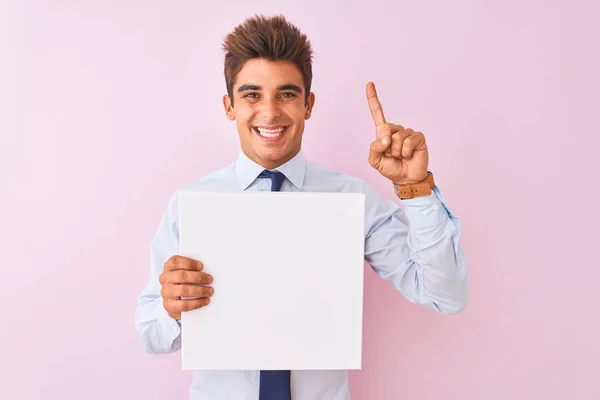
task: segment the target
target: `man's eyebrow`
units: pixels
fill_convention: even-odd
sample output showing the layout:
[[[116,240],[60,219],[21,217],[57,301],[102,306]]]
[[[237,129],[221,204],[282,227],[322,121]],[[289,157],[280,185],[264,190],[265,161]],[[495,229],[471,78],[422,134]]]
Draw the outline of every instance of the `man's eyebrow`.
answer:
[[[302,89],[298,86],[294,84],[285,84],[279,86],[278,89],[279,90],[283,91],[288,90],[294,91],[300,94],[302,93]]]
[[[238,89],[238,92],[241,92],[253,90],[258,91],[262,89],[260,86],[251,84],[243,84],[245,85],[241,85]]]
[[[258,91],[262,90],[262,87],[258,85],[250,84],[244,84],[239,87],[237,91],[239,92],[250,91]],[[281,91],[289,90],[294,91],[300,94],[302,93],[302,88],[294,84],[286,84],[282,85],[280,85],[277,89]]]

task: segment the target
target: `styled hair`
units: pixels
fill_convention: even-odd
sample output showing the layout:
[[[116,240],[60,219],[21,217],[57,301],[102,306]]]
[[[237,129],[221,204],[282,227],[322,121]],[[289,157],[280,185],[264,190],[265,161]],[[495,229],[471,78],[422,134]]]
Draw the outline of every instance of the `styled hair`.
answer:
[[[312,78],[312,64],[313,52],[311,44],[306,35],[301,32],[297,27],[287,21],[283,15],[278,15],[271,17],[257,15],[247,19],[241,24],[235,27],[232,32],[227,35],[223,43],[223,49],[225,53],[224,69],[227,91],[233,105],[233,87],[237,75],[247,60],[257,58],[261,58],[271,61],[278,61],[283,60],[290,61],[298,67],[303,76],[305,93],[305,101],[307,101],[311,86]]]

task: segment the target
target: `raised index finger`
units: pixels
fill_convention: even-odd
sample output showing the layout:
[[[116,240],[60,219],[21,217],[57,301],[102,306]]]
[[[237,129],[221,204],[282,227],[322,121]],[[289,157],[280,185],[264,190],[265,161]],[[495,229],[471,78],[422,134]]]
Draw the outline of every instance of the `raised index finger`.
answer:
[[[177,255],[173,255],[165,264],[164,269],[168,271],[179,270],[193,270],[198,271],[203,269],[203,263],[197,260],[188,257]]]
[[[376,126],[381,125],[386,123],[386,122],[381,104],[378,98],[375,86],[373,82],[368,82],[367,84],[366,93],[369,106],[372,116]]]

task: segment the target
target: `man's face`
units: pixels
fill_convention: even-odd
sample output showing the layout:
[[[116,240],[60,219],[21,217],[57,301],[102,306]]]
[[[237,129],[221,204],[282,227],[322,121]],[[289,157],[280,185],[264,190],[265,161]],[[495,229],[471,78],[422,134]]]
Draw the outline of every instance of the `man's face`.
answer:
[[[233,103],[227,94],[223,97],[227,117],[231,120],[235,120],[240,139],[241,148],[249,158],[266,168],[271,169],[278,167],[293,158],[300,150],[305,120],[309,119],[315,99],[314,93],[310,93],[307,105],[305,101],[304,81],[301,72],[291,61],[268,61],[264,59],[252,59],[246,61],[236,78],[232,89]]]

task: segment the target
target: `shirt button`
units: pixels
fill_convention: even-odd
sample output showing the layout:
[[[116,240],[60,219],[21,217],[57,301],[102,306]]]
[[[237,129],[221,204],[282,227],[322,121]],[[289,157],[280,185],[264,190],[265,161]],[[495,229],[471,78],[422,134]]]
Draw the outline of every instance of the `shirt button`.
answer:
[[[434,204],[432,208],[437,211],[439,209],[439,205],[438,204]]]

